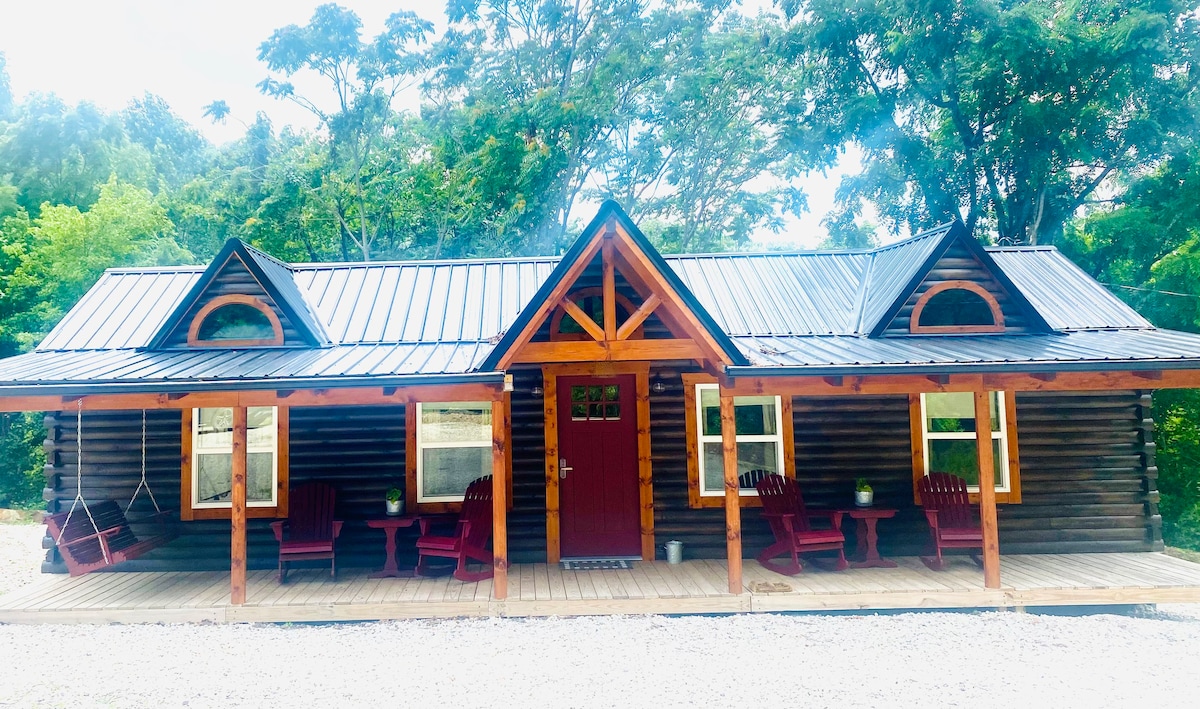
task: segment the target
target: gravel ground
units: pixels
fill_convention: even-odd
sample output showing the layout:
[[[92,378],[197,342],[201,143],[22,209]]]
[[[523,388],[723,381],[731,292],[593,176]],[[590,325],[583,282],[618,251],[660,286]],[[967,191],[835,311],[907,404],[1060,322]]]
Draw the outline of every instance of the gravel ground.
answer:
[[[1104,615],[1069,617],[1008,613],[912,613],[832,616],[632,617],[407,621],[333,625],[0,626],[0,706],[39,707],[226,707],[367,706],[630,707],[725,706],[934,707],[1051,706],[1056,707],[1193,707],[1200,652],[1200,616],[1191,606],[1172,607],[1139,617]],[[0,593],[35,580],[41,526],[0,525]]]

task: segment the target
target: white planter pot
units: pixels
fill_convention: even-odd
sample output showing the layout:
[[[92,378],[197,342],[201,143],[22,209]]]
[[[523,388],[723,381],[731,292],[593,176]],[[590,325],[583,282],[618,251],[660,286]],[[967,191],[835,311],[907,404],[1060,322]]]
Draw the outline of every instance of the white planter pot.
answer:
[[[864,507],[872,505],[873,501],[873,491],[855,491],[855,503],[857,506]]]
[[[386,508],[386,514],[389,516],[399,516],[403,514],[404,508],[404,501],[400,500],[394,502],[385,500]]]

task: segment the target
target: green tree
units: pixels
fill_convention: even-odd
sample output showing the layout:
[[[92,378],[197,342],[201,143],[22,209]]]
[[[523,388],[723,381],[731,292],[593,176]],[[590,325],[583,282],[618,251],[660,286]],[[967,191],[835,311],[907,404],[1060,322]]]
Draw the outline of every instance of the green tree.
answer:
[[[0,305],[0,349],[5,356],[31,348],[95,282],[106,268],[117,266],[152,265],[171,265],[192,261],[192,256],[177,246],[172,237],[174,229],[164,210],[146,189],[118,182],[114,177],[99,187],[100,196],[90,210],[83,212],[73,205],[44,205],[38,217],[33,219],[23,215],[5,220],[2,234],[5,259],[16,266],[3,277],[4,298]]]
[[[797,107],[791,131],[798,150],[832,162],[839,147],[852,141],[866,150],[865,172],[844,183],[843,205],[854,212],[860,199],[872,201],[894,230],[960,217],[972,230],[992,229],[1002,239],[1030,244],[1052,240],[1072,214],[1114,177],[1153,163],[1193,126],[1198,74],[1194,59],[1200,46],[1200,17],[1182,0],[902,0],[898,1],[780,0],[792,23],[793,56],[812,78],[811,96]]]
[[[10,116],[14,106],[14,101],[11,89],[10,78],[6,68],[6,57],[4,53],[0,51],[0,121],[4,121]]]
[[[152,189],[157,192],[167,189],[175,189],[205,170],[210,146],[197,130],[172,112],[169,106],[161,97],[148,93],[141,98],[132,100],[120,115],[128,139],[135,144],[142,146],[150,155],[153,167]]]
[[[265,94],[292,101],[314,114],[327,134],[329,155],[321,193],[327,199],[345,237],[357,247],[363,260],[370,260],[380,233],[392,220],[390,195],[394,166],[380,158],[380,145],[393,138],[399,124],[391,103],[399,92],[413,83],[424,59],[415,49],[432,29],[432,24],[407,11],[393,13],[385,23],[385,30],[368,43],[361,39],[361,20],[351,11],[333,4],[319,5],[307,26],[290,25],[275,31],[259,48],[259,59],[284,78],[269,77],[258,85]],[[301,71],[314,72],[326,80],[333,93],[332,108],[319,98],[298,94],[288,79]]]
[[[154,167],[147,149],[129,142],[119,116],[106,113],[86,102],[70,107],[55,95],[35,95],[15,108],[12,122],[0,128],[0,174],[10,174],[12,186],[17,189],[17,203],[35,217],[44,203],[72,205],[87,209],[98,197],[100,188],[113,174],[125,183],[148,186],[154,174]]]

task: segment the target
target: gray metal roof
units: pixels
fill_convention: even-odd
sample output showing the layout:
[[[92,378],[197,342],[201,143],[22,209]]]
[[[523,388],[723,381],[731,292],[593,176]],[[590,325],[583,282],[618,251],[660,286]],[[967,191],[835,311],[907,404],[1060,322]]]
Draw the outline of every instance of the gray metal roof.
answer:
[[[559,258],[290,265],[248,251],[295,311],[311,316],[327,347],[211,350],[152,350],[154,336],[202,277],[203,268],[116,269],[108,271],[32,353],[0,361],[0,387],[8,391],[27,386],[73,387],[90,384],[168,388],[189,385],[296,385],[313,381],[346,383],[408,377],[464,376],[478,371],[503,334],[513,326],[557,265]],[[867,337],[871,324],[888,311],[933,255],[948,231],[940,229],[876,250],[670,256],[663,260],[752,365],[730,370],[825,373],[854,369],[977,367],[1099,366],[1115,362],[1164,366],[1200,362],[1200,336],[1153,329],[1151,324],[1050,247],[987,249],[996,266],[1057,332],[1037,335]]]
[[[812,375],[867,373],[872,370],[891,371],[910,370],[931,373],[976,368],[997,372],[1007,365],[1019,364],[1021,370],[1036,371],[1042,364],[1056,370],[1072,369],[1072,365],[1087,365],[1087,369],[1120,368],[1169,368],[1173,365],[1195,367],[1200,359],[1200,335],[1167,330],[1140,330],[1118,329],[1001,336],[983,336],[870,338],[857,336],[801,337],[733,337],[734,341],[752,363],[751,368],[730,368],[731,375],[746,374],[747,369],[765,368],[775,373],[781,368]]]

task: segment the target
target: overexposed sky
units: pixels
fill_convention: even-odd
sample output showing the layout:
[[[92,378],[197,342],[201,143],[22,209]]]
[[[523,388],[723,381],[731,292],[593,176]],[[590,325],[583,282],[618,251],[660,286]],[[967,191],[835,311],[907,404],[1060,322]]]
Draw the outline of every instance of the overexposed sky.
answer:
[[[197,127],[211,141],[218,144],[240,137],[245,127],[237,119],[217,126],[201,116],[204,106],[219,98],[228,102],[234,118],[250,123],[258,111],[267,112],[277,129],[287,125],[313,127],[313,117],[293,104],[261,95],[255,85],[267,75],[266,66],[257,60],[258,47],[274,30],[285,25],[306,23],[321,0],[0,0],[0,52],[5,53],[12,89],[18,100],[34,92],[54,93],[71,103],[88,101],[108,110],[121,110],[131,99],[149,92],[162,97],[177,114]],[[826,176],[811,175],[800,183],[808,194],[810,212],[780,235],[756,234],[755,240],[813,246],[826,235],[819,222],[831,207],[838,180],[847,168],[843,167]],[[363,19],[365,36],[379,32],[388,14],[406,8],[444,27],[444,0],[339,0],[340,4],[353,10]],[[770,0],[744,0],[743,11],[749,15],[770,7]],[[311,78],[312,93],[322,92],[324,84]],[[305,79],[295,78],[300,93],[305,93]],[[856,157],[843,161],[857,171]]]

